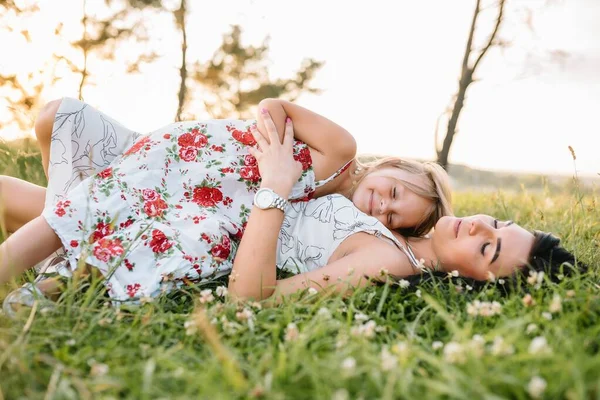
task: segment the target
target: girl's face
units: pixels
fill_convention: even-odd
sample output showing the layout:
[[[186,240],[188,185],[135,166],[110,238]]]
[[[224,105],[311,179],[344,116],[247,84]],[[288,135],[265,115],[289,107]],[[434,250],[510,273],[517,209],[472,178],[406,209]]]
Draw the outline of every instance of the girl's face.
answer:
[[[375,217],[389,229],[408,228],[416,227],[418,223],[422,221],[433,205],[433,201],[417,195],[403,184],[402,180],[418,186],[425,187],[427,178],[423,176],[417,176],[394,167],[375,170],[364,177],[353,194],[351,199],[355,206],[364,213]]]
[[[492,273],[494,277],[505,277],[515,272],[516,267],[523,265],[527,262],[534,240],[534,235],[521,227],[509,221],[500,221],[490,216],[484,215],[477,215],[462,218],[443,216],[436,224],[434,233],[431,237],[433,249],[443,269],[447,271],[457,270],[461,275],[479,280],[487,280]]]

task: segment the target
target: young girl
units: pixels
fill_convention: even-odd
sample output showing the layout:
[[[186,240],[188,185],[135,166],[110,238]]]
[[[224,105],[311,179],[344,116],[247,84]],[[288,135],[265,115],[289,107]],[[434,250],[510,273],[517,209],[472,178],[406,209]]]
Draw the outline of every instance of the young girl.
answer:
[[[250,153],[258,134],[253,121],[219,120],[176,123],[141,137],[88,105],[71,98],[50,104],[36,125],[44,159],[48,165],[49,184],[44,213],[23,227],[0,246],[0,282],[30,267],[62,245],[71,265],[86,264],[96,267],[105,275],[110,295],[119,300],[154,295],[166,287],[165,282],[195,281],[229,273],[234,255],[251,211],[254,195],[261,181],[256,160]],[[388,228],[408,230],[417,234],[428,231],[437,219],[450,213],[447,175],[434,164],[421,164],[392,159],[363,168],[353,159],[356,144],[347,131],[327,119],[291,103],[269,99],[260,103],[259,130],[281,132],[285,119],[292,118],[296,128],[296,140],[293,147],[294,158],[302,164],[302,174],[287,197],[292,200],[304,200],[337,192],[349,197],[361,211],[378,219]],[[46,125],[53,125],[51,137]]]

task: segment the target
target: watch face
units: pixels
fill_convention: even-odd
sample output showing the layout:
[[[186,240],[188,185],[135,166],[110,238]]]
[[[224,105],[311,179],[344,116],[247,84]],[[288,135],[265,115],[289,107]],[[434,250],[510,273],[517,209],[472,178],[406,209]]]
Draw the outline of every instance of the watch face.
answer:
[[[270,206],[273,200],[273,197],[271,192],[267,190],[259,190],[261,191],[257,192],[256,199],[256,203],[259,208],[266,208]]]

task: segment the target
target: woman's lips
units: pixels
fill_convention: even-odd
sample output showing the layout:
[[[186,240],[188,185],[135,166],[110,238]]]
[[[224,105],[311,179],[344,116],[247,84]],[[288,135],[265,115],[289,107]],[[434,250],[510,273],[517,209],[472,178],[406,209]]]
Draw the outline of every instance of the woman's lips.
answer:
[[[462,225],[462,219],[457,219],[457,221],[455,225],[455,236],[457,239],[459,230],[461,223]]]

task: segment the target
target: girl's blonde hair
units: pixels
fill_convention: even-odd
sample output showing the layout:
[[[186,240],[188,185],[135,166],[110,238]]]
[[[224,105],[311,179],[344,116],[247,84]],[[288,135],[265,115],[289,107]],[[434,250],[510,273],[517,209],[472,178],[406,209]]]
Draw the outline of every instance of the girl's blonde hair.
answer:
[[[432,201],[431,207],[416,226],[411,228],[401,228],[396,230],[404,236],[422,236],[426,234],[434,227],[436,223],[442,216],[453,215],[451,204],[451,190],[449,177],[447,173],[439,164],[432,162],[421,162],[393,157],[389,157],[365,163],[357,161],[358,166],[362,169],[362,173],[355,187],[371,172],[385,168],[396,168],[417,176],[424,176],[427,178],[424,186],[414,184],[405,180],[401,180],[405,186],[416,194],[424,198]]]

